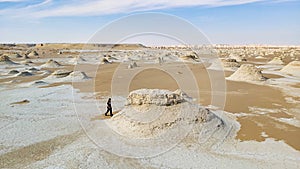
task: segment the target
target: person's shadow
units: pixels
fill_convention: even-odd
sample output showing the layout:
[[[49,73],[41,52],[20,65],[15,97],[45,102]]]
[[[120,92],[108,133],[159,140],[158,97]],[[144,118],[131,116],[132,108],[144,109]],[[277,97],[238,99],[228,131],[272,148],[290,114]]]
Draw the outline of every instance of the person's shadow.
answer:
[[[105,114],[100,114],[102,115],[97,115],[91,118],[91,121],[100,120],[104,120],[109,119],[112,117],[110,116],[105,116]],[[113,115],[117,114],[120,110],[116,110],[118,111],[114,111],[113,114]]]

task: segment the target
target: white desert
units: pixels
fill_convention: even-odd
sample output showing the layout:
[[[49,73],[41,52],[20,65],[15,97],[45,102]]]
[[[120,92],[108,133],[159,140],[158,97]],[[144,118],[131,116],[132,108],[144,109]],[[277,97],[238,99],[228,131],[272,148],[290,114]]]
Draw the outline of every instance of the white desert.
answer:
[[[48,169],[95,168],[247,168],[300,168],[300,64],[300,47],[212,45],[209,54],[200,54],[204,50],[208,50],[207,46],[194,46],[192,51],[190,47],[176,46],[165,46],[149,47],[139,44],[90,44],[47,43],[43,44],[20,44],[0,45],[0,92],[0,131],[0,168],[44,168]],[[108,98],[111,98],[113,116],[105,116]]]

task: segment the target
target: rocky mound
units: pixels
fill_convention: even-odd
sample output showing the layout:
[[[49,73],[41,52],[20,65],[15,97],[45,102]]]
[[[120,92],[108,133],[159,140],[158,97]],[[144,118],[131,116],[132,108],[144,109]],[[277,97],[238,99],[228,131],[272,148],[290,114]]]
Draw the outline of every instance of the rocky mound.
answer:
[[[19,71],[17,70],[11,70],[7,73],[10,75],[14,75],[19,73]]]
[[[240,68],[229,77],[227,78],[228,80],[243,81],[263,81],[267,79],[267,78],[262,75],[261,70],[260,70],[253,65],[251,64],[242,64]]]
[[[23,58],[21,57],[23,56],[18,53],[15,53],[7,55],[11,58]]]
[[[74,81],[78,82],[79,81],[91,79],[91,78],[87,76],[85,72],[77,71],[72,71],[61,69],[59,70],[57,70],[54,72],[49,76],[44,79],[47,82],[70,82]]]
[[[132,62],[128,65],[128,69],[132,69],[136,67],[138,67],[136,62]]]
[[[111,63],[108,59],[104,57],[104,58],[101,59],[101,64],[110,64]]]
[[[50,76],[53,77],[58,78],[62,78],[68,76],[72,73],[72,71],[61,69],[59,70],[57,70],[53,72]]]
[[[194,138],[198,139],[197,141],[204,145],[207,144],[214,144],[220,142],[229,137],[233,137],[232,129],[233,123],[227,118],[222,118],[210,110],[194,103],[190,102],[190,98],[183,92],[179,90],[172,92],[167,90],[151,89],[139,89],[141,90],[132,91],[127,98],[127,105],[117,114],[112,117],[107,123],[111,129],[112,129],[122,136],[130,138],[152,138],[162,137],[166,136],[165,140],[172,139],[176,139],[183,136],[181,132],[191,131],[187,129],[192,129]],[[169,134],[173,131],[173,134]]]
[[[54,60],[51,59],[49,60],[44,64],[40,66],[42,67],[49,68],[56,68],[62,66],[61,64]]]
[[[10,58],[6,55],[1,55],[0,58],[0,64],[18,64],[10,60]]]
[[[270,62],[269,60],[268,64],[284,64],[283,60],[281,60],[283,59],[279,57],[274,57]]]
[[[110,55],[104,55],[104,59],[105,58],[110,61],[113,60],[118,60],[118,59]]]
[[[49,84],[41,80],[39,80],[37,81],[32,82],[32,85],[42,85]]]
[[[33,74],[27,71],[22,71],[24,72],[20,72],[15,76],[23,77],[30,76],[34,75]]]
[[[34,57],[40,55],[35,51],[34,50],[29,52],[26,54],[28,57]]]
[[[287,65],[283,67],[280,71],[287,74],[291,74],[291,75],[300,77],[300,61],[293,61],[291,62]]]
[[[181,59],[185,61],[190,60],[194,60],[199,59],[199,55],[198,57],[197,53],[193,52],[189,52],[191,53],[187,53],[180,56],[180,60]]]
[[[236,59],[223,59],[222,62],[222,64],[225,70],[229,70],[233,71],[237,70],[240,66],[240,62],[239,64]]]
[[[87,73],[79,71],[75,71],[71,73],[70,74],[68,77],[68,78],[72,78],[70,79],[74,81],[83,80],[90,79],[90,77],[85,74]]]

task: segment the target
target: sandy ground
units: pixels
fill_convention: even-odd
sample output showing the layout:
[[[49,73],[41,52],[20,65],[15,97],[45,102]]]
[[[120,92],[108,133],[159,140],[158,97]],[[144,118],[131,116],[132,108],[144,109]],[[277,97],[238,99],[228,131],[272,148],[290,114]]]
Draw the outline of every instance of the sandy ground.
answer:
[[[186,71],[186,67],[190,69],[197,83],[198,90],[185,91],[191,96],[198,99],[194,100],[204,106],[210,107],[215,110],[222,109],[212,104],[212,86],[222,84],[225,77],[229,76],[234,72],[230,71],[221,72],[217,70],[206,69],[210,63],[188,62],[167,62],[162,65],[152,61],[146,62],[135,57],[138,67],[128,70],[128,62],[118,61],[114,63],[97,65],[99,52],[94,53],[90,51],[79,54],[88,61],[75,66],[69,62],[72,56],[78,55],[82,45],[68,45],[48,44],[35,48],[41,55],[29,58],[33,63],[26,65],[1,65],[0,91],[1,101],[1,123],[0,168],[158,168],[208,168],[299,168],[300,134],[300,117],[299,96],[300,78],[278,72],[282,66],[266,64],[274,55],[266,55],[264,59],[256,59],[249,57],[247,62],[262,67],[268,80],[262,83],[254,83],[226,80],[226,92],[220,93],[226,96],[224,110],[241,124],[234,141],[227,142],[219,149],[215,151],[205,150],[200,146],[187,137],[184,141],[171,150],[156,157],[138,159],[121,157],[110,153],[98,147],[87,137],[81,126],[85,126],[90,133],[96,132],[95,127],[108,118],[102,115],[101,111],[105,111],[107,97],[113,95],[114,114],[118,112],[124,105],[125,98],[130,91],[143,88],[152,88],[174,90],[179,89],[178,79],[184,81],[190,74]],[[47,79],[48,75],[58,69],[75,70],[82,70],[92,79],[75,82],[68,80]],[[148,50],[139,45],[133,46],[115,46],[116,56],[127,53],[121,50],[127,50],[135,56]],[[7,74],[8,70],[16,70],[23,71],[33,67],[40,69],[32,76],[21,77]],[[126,81],[132,72],[138,72],[128,85],[128,90],[123,90],[119,87],[126,84],[119,83],[112,93],[112,80]],[[62,63],[63,67],[55,68],[40,68],[40,66],[50,58]],[[2,47],[1,53],[18,52],[22,54],[30,47],[18,46],[12,48]],[[174,73],[173,77],[159,67],[166,67]],[[45,81],[45,84],[32,85],[33,81]],[[81,109],[74,110],[74,96],[75,103],[81,105]],[[192,89],[192,82],[188,79],[185,84]],[[88,50],[96,50],[98,46],[87,46]],[[218,81],[210,81],[211,76],[217,77]],[[11,59],[19,64],[23,59]],[[157,55],[163,55],[165,51],[159,51]],[[292,58],[285,58],[284,62],[289,62]],[[66,50],[62,55],[56,52]],[[115,74],[117,70],[123,74]],[[200,98],[196,98],[199,91]],[[111,46],[104,49],[110,50]],[[138,71],[147,67],[146,70]]]
[[[299,108],[298,105],[292,104],[286,102],[284,93],[280,90],[274,87],[240,82],[227,81],[226,84],[227,89],[226,98],[226,102],[224,110],[233,113],[246,113],[252,115],[250,116],[241,117],[237,119],[241,123],[242,127],[238,134],[237,138],[243,140],[252,140],[263,141],[267,138],[273,138],[277,140],[283,140],[288,144],[298,150],[300,150],[300,144],[298,143],[300,136],[300,129],[292,125],[286,124],[280,121],[276,120],[276,118],[294,118],[293,114],[289,113],[288,109]],[[179,88],[175,80],[166,73],[160,70],[154,69],[147,69],[136,75],[130,85],[130,91],[143,88],[153,88],[175,90]],[[207,70],[201,65],[190,64],[189,66],[195,75],[197,74],[196,78],[199,86],[200,99],[199,104],[208,106],[211,102],[211,88]],[[99,68],[95,82],[96,92],[109,94],[111,90],[111,81],[114,71],[118,66],[118,64],[113,64],[111,65],[104,65]],[[265,109],[276,109],[276,113],[255,114],[253,113],[249,107],[257,107]],[[261,136],[261,132],[267,132],[268,137]],[[174,65],[174,69],[180,71],[176,65]],[[262,127],[258,124],[264,121]],[[160,81],[155,79],[164,79]]]

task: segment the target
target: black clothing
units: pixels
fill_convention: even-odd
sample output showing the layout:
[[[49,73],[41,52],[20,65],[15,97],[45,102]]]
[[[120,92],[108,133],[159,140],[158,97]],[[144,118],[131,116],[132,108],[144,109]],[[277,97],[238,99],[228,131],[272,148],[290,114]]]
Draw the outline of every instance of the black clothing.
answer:
[[[107,103],[107,110],[105,114],[106,117],[107,115],[107,113],[110,112],[110,116],[113,116],[112,112],[111,99],[109,99]]]

